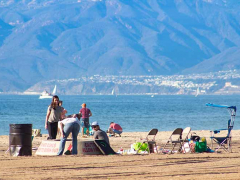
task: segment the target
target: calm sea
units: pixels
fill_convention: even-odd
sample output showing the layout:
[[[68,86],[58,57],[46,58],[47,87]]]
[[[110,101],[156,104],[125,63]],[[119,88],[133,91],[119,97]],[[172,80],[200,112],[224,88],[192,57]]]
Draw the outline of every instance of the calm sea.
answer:
[[[218,128],[226,128],[227,124],[227,121],[230,117],[227,109],[221,108],[206,107],[205,103],[210,103],[228,105],[232,105],[240,107],[240,96],[197,96],[199,97],[190,96],[120,96],[60,96],[60,100],[63,100],[63,107],[68,110],[68,114],[78,113],[82,103],[87,103],[87,107],[91,109],[93,115],[90,119],[90,122],[97,121],[100,123],[101,129],[106,130],[111,122],[113,121],[120,124],[125,132],[142,131],[148,131],[153,128],[157,128],[161,131],[171,131],[179,127],[185,128],[185,127],[189,126],[194,130],[210,130]],[[35,129],[41,129],[43,134],[47,133],[44,127],[44,125],[47,108],[51,101],[51,99],[44,99],[40,100],[37,96],[7,95],[0,95],[0,120],[1,124],[0,129],[0,135],[9,135],[9,124],[19,123],[20,124],[31,123]],[[234,129],[240,129],[239,119],[237,115],[236,118]]]

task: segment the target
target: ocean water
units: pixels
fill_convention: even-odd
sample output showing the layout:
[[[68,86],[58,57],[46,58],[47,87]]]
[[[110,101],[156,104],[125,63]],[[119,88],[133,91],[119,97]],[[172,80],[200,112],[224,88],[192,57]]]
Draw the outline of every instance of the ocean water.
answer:
[[[220,108],[208,107],[204,104],[211,103],[225,105],[231,105],[240,107],[240,96],[200,96],[196,97],[192,96],[139,96],[95,96],[60,96],[60,100],[63,100],[63,107],[68,110],[68,114],[78,113],[82,103],[87,103],[87,107],[92,111],[93,115],[90,119],[90,122],[99,121],[101,129],[106,130],[111,122],[113,121],[120,124],[126,132],[142,131],[146,132],[153,128],[157,128],[161,131],[171,131],[179,127],[185,128],[185,127],[189,126],[194,130],[209,130],[227,127],[227,121],[230,117],[230,116],[226,108]],[[9,124],[32,124],[34,129],[41,129],[43,134],[48,134],[44,127],[47,108],[51,101],[51,99],[38,99],[38,96],[8,95],[0,95],[0,135],[9,135]],[[237,114],[234,129],[240,129],[239,119]]]

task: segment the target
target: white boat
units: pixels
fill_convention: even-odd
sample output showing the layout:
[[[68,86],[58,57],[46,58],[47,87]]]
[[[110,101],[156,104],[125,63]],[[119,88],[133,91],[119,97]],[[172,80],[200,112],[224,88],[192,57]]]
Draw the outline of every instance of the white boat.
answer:
[[[154,95],[151,95],[151,97],[154,97]]]
[[[57,91],[57,87],[56,84],[53,90],[52,95],[56,95]]]
[[[198,86],[195,96],[196,97],[200,94],[200,90]]]
[[[112,90],[112,95],[115,95],[117,98],[117,95],[115,91],[115,89]]]
[[[55,96],[57,89],[56,84],[53,90],[52,94],[48,92],[45,90],[43,91],[39,98],[40,99],[45,99],[52,98],[54,94]]]

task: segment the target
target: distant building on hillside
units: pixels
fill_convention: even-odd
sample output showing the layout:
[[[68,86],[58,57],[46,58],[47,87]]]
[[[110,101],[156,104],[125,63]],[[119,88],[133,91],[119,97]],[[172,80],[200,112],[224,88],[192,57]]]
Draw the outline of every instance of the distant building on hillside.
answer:
[[[234,84],[233,86],[231,82],[226,82],[224,88],[228,87],[237,88],[239,87],[235,85]]]
[[[232,83],[230,82],[226,82],[224,87],[215,92],[214,94],[224,95],[233,94],[240,94],[240,87],[236,85],[232,85]]]

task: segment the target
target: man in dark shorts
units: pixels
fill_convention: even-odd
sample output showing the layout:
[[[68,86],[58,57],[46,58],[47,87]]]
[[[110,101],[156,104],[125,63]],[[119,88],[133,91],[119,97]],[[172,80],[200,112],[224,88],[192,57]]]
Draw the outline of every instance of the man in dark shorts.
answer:
[[[90,110],[91,109],[86,108],[86,103],[84,103],[83,102],[82,107],[79,112],[81,115],[83,124],[82,127],[82,136],[84,136],[84,128],[87,128],[87,132],[86,130],[87,136],[89,136],[89,125],[90,127],[89,122],[89,117],[93,115],[92,114]]]

